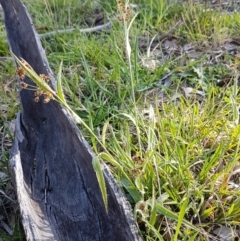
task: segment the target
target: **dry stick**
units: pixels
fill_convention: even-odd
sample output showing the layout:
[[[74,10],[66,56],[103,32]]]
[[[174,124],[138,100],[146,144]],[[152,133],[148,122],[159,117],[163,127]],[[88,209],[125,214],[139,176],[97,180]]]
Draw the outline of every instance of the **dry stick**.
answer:
[[[105,28],[112,26],[112,22],[110,21],[106,23],[105,24],[93,27],[92,28],[80,29],[75,28],[63,30],[57,30],[53,31],[43,34],[39,34],[40,39],[41,38],[45,38],[53,36],[57,34],[68,34],[72,33],[77,30],[81,33],[89,33],[99,31]]]
[[[13,232],[9,226],[2,220],[0,220],[0,227],[5,230],[6,233],[10,236],[14,235],[13,234]]]
[[[90,28],[82,29],[75,28],[63,30],[57,30],[53,31],[43,34],[39,34],[40,39],[41,38],[45,38],[53,36],[57,34],[68,34],[72,33],[77,30],[81,33],[89,33],[99,31],[105,28],[110,27],[112,26],[112,22],[110,21],[106,23],[101,25]],[[180,21],[178,21],[167,33],[160,35],[156,36],[155,41],[160,41],[167,37],[171,36],[177,27],[183,23]],[[147,40],[147,37],[140,37],[139,40]]]

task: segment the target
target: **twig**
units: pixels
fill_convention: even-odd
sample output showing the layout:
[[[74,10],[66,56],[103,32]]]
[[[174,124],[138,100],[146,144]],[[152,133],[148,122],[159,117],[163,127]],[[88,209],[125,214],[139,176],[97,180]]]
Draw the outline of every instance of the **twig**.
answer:
[[[73,32],[78,30],[81,33],[89,33],[99,31],[103,29],[111,26],[112,24],[112,22],[110,21],[106,23],[105,24],[93,27],[92,28],[80,29],[75,28],[63,30],[57,30],[42,34],[39,34],[40,39],[41,38],[45,38],[53,36],[57,34],[68,34],[73,33]]]
[[[0,227],[2,227],[8,235],[12,236],[13,234],[13,232],[7,224],[1,220],[0,221]]]
[[[16,201],[15,201],[6,195],[4,191],[0,190],[0,194],[1,194],[6,198],[13,202],[14,203],[16,203]]]

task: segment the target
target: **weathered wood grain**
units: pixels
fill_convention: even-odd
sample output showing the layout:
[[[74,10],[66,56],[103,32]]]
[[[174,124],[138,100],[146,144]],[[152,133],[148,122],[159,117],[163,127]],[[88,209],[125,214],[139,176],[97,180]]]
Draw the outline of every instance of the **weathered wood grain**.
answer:
[[[37,103],[33,102],[34,95],[33,91],[23,89],[19,92],[22,109],[16,120],[16,128],[15,139],[11,154],[10,164],[18,198],[24,229],[28,240],[56,241],[124,241],[141,240],[133,217],[131,208],[107,168],[103,166],[107,187],[109,212],[106,213],[98,183],[92,165],[92,158],[94,154],[74,123],[57,102],[51,100],[47,105],[41,101]],[[23,4],[18,0],[0,0],[4,13],[9,45],[14,54],[25,59],[34,69],[39,74],[44,74],[51,76],[51,86],[55,87],[55,80],[49,67],[46,57],[27,11]],[[26,83],[32,83],[30,79],[26,79]]]

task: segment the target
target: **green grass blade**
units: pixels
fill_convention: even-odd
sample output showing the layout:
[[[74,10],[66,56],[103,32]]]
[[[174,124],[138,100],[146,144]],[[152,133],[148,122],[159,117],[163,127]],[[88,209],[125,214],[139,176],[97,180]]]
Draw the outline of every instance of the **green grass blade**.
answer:
[[[121,183],[124,187],[129,193],[133,199],[136,203],[141,199],[141,197],[138,190],[134,184],[123,169],[122,170],[122,166],[116,161],[115,161],[113,157],[108,154],[103,152],[99,154],[99,158],[103,159],[107,161],[114,166],[118,168],[119,172],[119,176],[120,180]]]
[[[183,221],[184,216],[186,211],[187,206],[189,202],[189,198],[186,198],[186,199],[183,203],[180,210],[179,214],[178,221],[175,234],[174,237],[174,241],[177,241],[178,239],[178,235],[180,231],[181,225]]]
[[[178,221],[179,217],[179,215],[170,210],[166,208],[161,204],[157,202],[156,203],[156,211],[161,214],[176,221]],[[184,219],[182,219],[182,223],[186,226],[198,232],[202,233],[203,231],[196,227],[191,223],[188,221]],[[150,207],[152,205],[152,201],[150,198],[147,202]]]
[[[137,203],[140,199],[141,198],[139,193],[136,187],[135,186],[129,179],[123,177],[119,179],[121,180],[120,181],[121,183],[124,187],[124,188],[130,193],[131,197],[135,200],[133,201]]]
[[[164,240],[162,236],[159,232],[160,231],[156,230],[156,228],[148,222],[146,221],[145,220],[146,225],[149,229],[150,231],[154,233],[154,236],[155,238],[151,240],[165,241]],[[158,239],[155,239],[156,238]]]
[[[152,204],[151,208],[150,219],[149,221],[150,225],[154,225],[156,221],[157,216],[156,213],[156,205],[155,190],[153,186],[152,200]]]
[[[100,188],[102,195],[103,200],[106,211],[107,213],[108,211],[108,202],[106,186],[105,180],[101,167],[100,162],[98,157],[94,157],[92,161],[93,167],[96,173],[97,178]]]
[[[196,231],[195,235],[194,233],[192,237],[187,240],[189,241],[195,241],[198,234]]]
[[[67,104],[65,99],[62,87],[62,69],[63,61],[61,61],[57,77],[57,94],[59,98],[63,103]]]

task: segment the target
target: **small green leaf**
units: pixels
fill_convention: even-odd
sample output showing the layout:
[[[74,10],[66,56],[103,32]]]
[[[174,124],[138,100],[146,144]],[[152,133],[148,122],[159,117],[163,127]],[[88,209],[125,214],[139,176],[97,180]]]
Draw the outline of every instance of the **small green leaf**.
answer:
[[[231,215],[234,210],[235,206],[235,205],[233,202],[231,206],[229,209],[226,214],[226,216],[227,216]]]
[[[102,141],[103,145],[106,145],[107,131],[109,124],[109,122],[105,122],[107,123],[104,123],[102,130]]]
[[[214,212],[216,208],[217,207],[213,206],[209,208],[204,210],[203,214],[201,216],[202,219],[205,219],[211,217],[211,216]]]
[[[152,199],[152,203],[150,215],[150,219],[149,221],[150,225],[154,226],[154,223],[155,225],[157,215],[156,214],[156,206],[155,191],[154,187],[153,185]]]
[[[131,180],[127,178],[122,177],[121,176],[120,181],[123,186],[129,193],[136,203],[141,199],[141,197],[138,190],[135,185],[131,182]]]
[[[106,211],[107,213],[108,211],[108,203],[107,194],[106,185],[103,173],[101,167],[100,162],[98,157],[94,157],[92,161],[93,167],[96,173],[96,174],[100,188],[102,195],[103,200]]]
[[[177,241],[178,239],[178,235],[180,231],[181,225],[183,221],[187,206],[189,202],[189,198],[187,197],[183,203],[180,210],[178,217],[178,221],[175,234],[174,237],[174,241]]]
[[[129,193],[135,202],[138,202],[141,198],[140,194],[138,190],[134,184],[131,180],[130,178],[123,169],[121,165],[110,155],[107,153],[103,152],[99,154],[99,156],[100,158],[105,160],[107,161],[116,167],[120,170],[121,170],[119,173],[120,182]]]
[[[65,99],[62,87],[62,66],[63,62],[61,61],[57,77],[57,94],[59,98],[63,103],[67,104]]]

